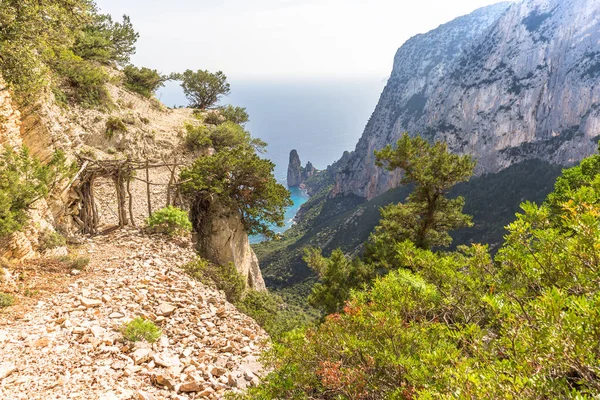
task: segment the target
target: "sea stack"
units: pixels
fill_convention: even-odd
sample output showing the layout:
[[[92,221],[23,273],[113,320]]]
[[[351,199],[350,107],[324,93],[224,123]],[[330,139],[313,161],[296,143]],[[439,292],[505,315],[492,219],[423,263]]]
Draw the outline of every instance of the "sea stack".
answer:
[[[287,175],[287,183],[288,187],[296,187],[300,186],[302,179],[302,165],[298,153],[295,149],[290,152],[288,168]]]
[[[309,160],[306,165],[303,169],[297,150],[293,149],[290,153],[287,175],[287,184],[289,188],[295,187],[299,187],[303,185],[306,180],[313,176],[317,170],[315,168]]]

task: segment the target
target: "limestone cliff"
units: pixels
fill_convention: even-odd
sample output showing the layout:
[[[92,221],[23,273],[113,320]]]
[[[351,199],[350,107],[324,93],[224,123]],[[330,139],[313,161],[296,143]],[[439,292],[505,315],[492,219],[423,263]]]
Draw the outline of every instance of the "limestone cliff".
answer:
[[[20,133],[21,119],[20,113],[13,104],[11,94],[1,76],[0,77],[0,146],[7,146],[15,148],[22,146],[22,141]]]
[[[290,152],[288,168],[287,173],[287,183],[288,187],[297,187],[301,184],[302,174],[302,167],[300,159],[298,154],[295,149]]]
[[[258,259],[250,245],[247,232],[242,223],[241,219],[234,213],[211,206],[210,213],[205,214],[201,217],[192,210],[192,219],[201,225],[196,225],[200,233],[198,240],[198,249],[201,256],[219,265],[234,264],[241,275],[246,278],[247,286],[259,291],[265,291],[266,287],[260,269]]]
[[[343,169],[337,176],[333,195],[351,194],[370,199],[398,185],[399,173],[389,173],[375,166],[373,152],[396,141],[403,131],[447,142],[455,152],[473,154],[478,160],[477,173],[496,172],[522,160],[539,159],[562,164],[573,163],[595,151],[600,120],[600,0],[525,0],[517,3],[503,3],[478,10],[467,16],[459,18],[428,33],[414,37],[399,49],[395,59],[393,72],[359,143]]]
[[[302,166],[300,158],[296,150],[295,149],[290,152],[288,168],[287,173],[287,184],[290,188],[294,187],[298,187],[302,185],[318,171],[316,169],[309,160],[304,168]]]

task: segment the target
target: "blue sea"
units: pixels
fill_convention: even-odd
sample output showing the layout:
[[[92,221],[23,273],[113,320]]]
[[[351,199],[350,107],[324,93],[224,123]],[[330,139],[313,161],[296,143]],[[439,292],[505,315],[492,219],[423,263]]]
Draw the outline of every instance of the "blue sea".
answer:
[[[297,150],[303,164],[310,160],[317,169],[323,169],[340,158],[344,151],[353,150],[377,102],[385,83],[385,77],[375,77],[352,80],[318,79],[288,80],[229,80],[231,85],[231,94],[223,99],[222,103],[245,107],[250,116],[250,121],[245,125],[252,135],[261,139],[268,143],[267,152],[264,156],[275,163],[275,175],[279,182],[285,185],[289,153],[293,149]],[[185,106],[187,102],[178,83],[170,82],[159,91],[158,97],[168,106]],[[302,204],[309,198],[298,189],[292,189],[293,205],[287,210],[285,218],[286,227],[274,229],[280,233],[286,230],[293,224],[293,218]],[[252,238],[253,243],[261,238]]]

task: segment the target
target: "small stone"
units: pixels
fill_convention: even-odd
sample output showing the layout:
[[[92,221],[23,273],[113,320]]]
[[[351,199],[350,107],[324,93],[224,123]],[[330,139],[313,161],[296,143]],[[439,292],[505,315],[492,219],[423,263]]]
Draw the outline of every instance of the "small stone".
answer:
[[[228,385],[231,387],[237,387],[238,385],[238,384],[233,375],[234,374],[228,374],[227,379]]]
[[[118,312],[114,312],[109,315],[109,318],[114,319],[119,319],[124,317],[124,315]]]
[[[49,344],[49,339],[44,337],[36,340],[33,342],[32,347],[39,348],[43,348],[48,346]]]
[[[99,326],[96,325],[91,327],[91,331],[94,337],[97,338],[102,338],[106,334],[106,330],[103,328]]]
[[[218,377],[219,377],[227,373],[227,371],[225,368],[214,366],[210,371],[211,375]]]
[[[0,364],[0,381],[7,377],[16,371],[17,371],[16,365],[10,362],[3,362],[1,363]]]
[[[166,368],[173,367],[177,367],[181,364],[179,358],[176,356],[164,353],[160,353],[162,354],[154,354],[153,357],[155,364]]]
[[[149,393],[142,391],[138,391],[136,397],[137,400],[156,400],[156,397]]]
[[[102,301],[100,300],[91,299],[83,297],[80,300],[82,305],[86,307],[87,308],[97,307],[101,305],[102,305]]]
[[[104,294],[103,296],[102,294],[102,301],[107,303],[111,301],[113,299],[108,295]]]
[[[169,303],[163,302],[165,303],[161,303],[157,309],[156,314],[160,316],[169,317],[175,310],[177,308],[173,305]]]
[[[199,392],[203,390],[204,390],[205,386],[204,384],[200,384],[200,383],[194,380],[195,381],[190,381],[182,383],[178,389],[182,392]]]
[[[115,370],[121,370],[125,368],[126,366],[125,362],[121,361],[116,361],[111,364],[111,368]]]
[[[166,375],[160,374],[156,374],[152,375],[151,380],[154,384],[160,386],[164,386],[172,390],[176,389],[175,388],[175,383],[173,379]]]
[[[138,365],[150,359],[152,351],[150,349],[146,348],[140,348],[136,350],[135,350],[131,357],[136,365]]]

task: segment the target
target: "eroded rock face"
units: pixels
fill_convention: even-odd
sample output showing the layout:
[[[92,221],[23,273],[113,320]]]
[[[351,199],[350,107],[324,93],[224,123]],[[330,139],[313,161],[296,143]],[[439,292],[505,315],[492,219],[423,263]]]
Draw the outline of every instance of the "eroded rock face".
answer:
[[[22,141],[20,133],[21,119],[20,113],[13,104],[11,94],[7,87],[6,83],[0,75],[0,147],[7,145],[14,148],[22,146]]]
[[[233,262],[238,271],[246,280],[248,287],[260,291],[266,290],[266,288],[259,265],[258,259],[250,245],[248,235],[239,217],[234,213],[221,210],[212,214],[211,221],[205,225],[207,230],[201,236],[198,241],[198,245],[201,256],[219,265],[226,265]]]
[[[306,163],[306,167],[302,167],[301,161],[296,149],[295,149],[290,152],[290,154],[287,175],[287,184],[290,188],[294,187],[298,187],[304,184],[308,179],[314,175],[317,170],[315,168],[310,161]]]
[[[567,165],[578,161],[594,152],[600,123],[600,0],[526,0],[512,5],[504,3],[481,9],[467,16],[459,18],[426,34],[414,37],[398,50],[392,74],[369,123],[354,152],[337,178],[333,194],[353,194],[370,199],[398,185],[399,176],[376,167],[373,152],[396,141],[404,131],[434,140],[445,140],[454,152],[473,154],[478,160],[476,173],[495,172],[521,161],[536,158]]]
[[[288,187],[297,187],[301,184],[302,178],[302,167],[300,159],[298,154],[295,149],[290,152],[288,168],[287,173],[287,183]]]

